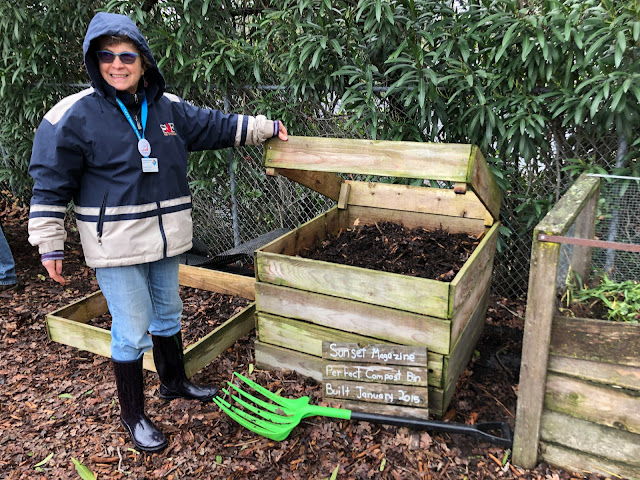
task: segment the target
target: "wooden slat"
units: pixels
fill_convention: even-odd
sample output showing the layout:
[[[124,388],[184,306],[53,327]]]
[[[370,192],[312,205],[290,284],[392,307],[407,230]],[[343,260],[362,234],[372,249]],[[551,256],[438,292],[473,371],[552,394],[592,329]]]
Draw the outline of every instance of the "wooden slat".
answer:
[[[457,340],[460,334],[472,318],[473,313],[490,287],[493,270],[493,260],[483,268],[485,269],[480,273],[475,285],[468,285],[471,289],[462,304],[453,312],[453,316],[451,320],[451,345],[453,346]]]
[[[57,310],[53,311],[50,315],[56,317],[64,318],[78,322],[86,323],[92,319],[109,312],[106,300],[100,290],[93,293]]]
[[[307,291],[346,298],[358,301],[441,318],[448,318],[448,296],[449,292],[448,283],[425,279],[314,260],[262,252],[258,252],[256,266],[259,281],[301,289]]]
[[[575,378],[562,376],[550,373],[547,377],[545,399],[545,408],[602,425],[617,428],[640,435],[640,402],[637,396],[620,389],[612,388],[579,380]]]
[[[261,369],[284,370],[292,370],[311,378],[320,383],[322,382],[322,358],[272,345],[256,340],[255,345],[255,354],[256,366]],[[436,417],[442,417],[444,413],[443,408],[445,397],[443,389],[429,386],[429,412]],[[446,403],[450,401],[453,391],[451,391]]]
[[[76,348],[109,358],[111,357],[111,335],[110,331],[105,329],[86,324],[81,321],[64,318],[50,314],[46,316],[46,321],[48,336],[52,341]],[[143,354],[143,368],[147,370],[155,372],[156,370],[151,349]]]
[[[383,209],[371,207],[363,207],[352,205],[346,211],[349,215],[349,224],[353,224],[357,220],[362,224],[373,224],[377,222],[391,221],[401,224],[407,228],[414,228],[421,227],[429,230],[442,229],[447,231],[452,234],[463,233],[467,233],[473,235],[479,235],[485,232],[486,228],[482,219],[455,217],[424,213],[395,210]]]
[[[562,446],[594,456],[609,462],[621,462],[634,467],[640,472],[640,435],[596,424],[556,412],[544,410],[541,422],[541,440]]]
[[[315,356],[322,357],[322,341],[339,341],[357,343],[376,343],[375,339],[365,336],[337,330],[283,317],[279,317],[261,312],[257,312],[258,338],[261,342],[272,344],[282,347],[307,353]]]
[[[266,167],[371,175],[439,180],[459,182],[467,180],[467,170],[471,152],[471,145],[388,141],[289,136],[288,141],[284,142],[274,137],[265,144],[264,155]]]
[[[50,314],[46,316],[47,324],[47,329],[49,337],[52,341],[63,344],[100,355],[110,357],[111,353],[110,347],[111,337],[109,330],[100,328],[76,321]]]
[[[616,364],[585,360],[555,355],[551,354],[549,358],[548,370],[552,372],[578,377],[578,378],[614,386],[640,391],[640,368]]]
[[[527,305],[526,309],[521,366],[513,449],[513,460],[515,464],[528,469],[533,468],[537,463],[540,423],[544,399],[544,388],[547,372],[548,351],[551,333],[552,317],[555,311],[556,277],[560,249],[558,244],[541,243],[537,239],[537,232],[534,231]]]
[[[558,446],[554,444],[544,442],[541,445],[541,458],[548,463],[570,471],[580,472],[581,476],[591,472],[602,475],[606,478],[634,479],[638,478],[638,469],[634,466],[625,465],[621,463],[609,461],[596,456],[592,456],[587,454]]]
[[[569,189],[552,209],[536,227],[534,234],[536,240],[539,234],[560,235],[565,235],[573,224],[584,208],[586,208],[591,198],[599,193],[599,178],[595,177],[589,177],[583,174],[578,179]]]
[[[366,182],[346,181],[345,183],[352,186],[349,198],[349,204],[360,206],[416,212],[455,217],[484,219],[488,212],[474,193],[470,191],[465,194],[460,195],[449,189],[444,189],[393,184]]]
[[[581,359],[611,363],[636,367],[640,367],[640,325],[591,319],[562,317],[556,316],[553,321],[551,336],[550,352],[554,354]]]
[[[471,254],[451,283],[451,287],[452,291],[450,297],[451,304],[450,308],[452,312],[457,310],[462,303],[474,289],[488,265],[492,265],[498,239],[500,222],[498,222],[490,229]]]
[[[198,267],[183,265],[179,265],[179,283],[184,286],[201,289],[228,295],[237,296],[251,300],[255,299],[254,287],[255,279],[248,277]]]
[[[477,146],[472,146],[469,163],[468,182],[480,200],[491,213],[496,221],[499,217],[500,209],[502,198],[502,193],[494,177],[491,173],[485,160],[480,150]]]
[[[422,346],[435,353],[448,354],[450,349],[450,322],[446,320],[326,295],[317,294],[296,289],[259,282],[256,285],[256,303],[258,311],[284,317],[308,321],[318,325],[381,339],[394,344]]]
[[[309,221],[292,231],[269,243],[257,250],[256,254],[258,258],[264,252],[295,256],[305,249],[311,248],[332,234],[337,234],[343,228],[347,228],[348,216],[345,210],[340,210],[336,205],[333,208]]]
[[[342,182],[341,177],[330,172],[308,171],[291,169],[277,168],[274,173],[278,174],[307,187],[333,200],[338,201]]]
[[[184,356],[185,371],[188,377],[190,377],[213,361],[219,355],[228,348],[234,345],[237,340],[250,333],[255,328],[255,303],[253,303],[245,309],[228,320],[204,337],[185,349]]]
[[[254,344],[256,368],[266,370],[288,370],[295,371],[304,376],[311,378],[318,383],[322,383],[322,359],[316,356],[285,348],[275,345],[263,342],[257,339]]]
[[[452,394],[459,377],[465,369],[474,351],[476,344],[482,333],[485,322],[487,307],[491,288],[487,286],[469,321],[455,343],[449,356],[445,356],[444,364],[443,387],[445,391],[445,395]]]
[[[375,343],[380,341],[369,337],[340,331],[287,318],[257,312],[258,324],[258,339],[262,342],[320,357],[322,356],[322,341],[335,341],[361,343]],[[433,386],[440,386],[444,362],[443,356],[429,351],[427,365],[429,376],[429,384]],[[322,364],[319,371],[322,373]]]

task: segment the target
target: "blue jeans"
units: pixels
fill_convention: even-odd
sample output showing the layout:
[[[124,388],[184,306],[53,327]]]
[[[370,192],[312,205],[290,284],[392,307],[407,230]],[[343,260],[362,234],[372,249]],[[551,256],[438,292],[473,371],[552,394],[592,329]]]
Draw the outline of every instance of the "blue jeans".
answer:
[[[169,337],[179,332],[181,327],[182,302],[179,296],[178,272],[179,266],[179,255],[154,262],[129,266],[96,268],[96,276],[112,317],[111,336],[111,358],[119,362],[130,362],[138,359],[153,346],[148,334]]]
[[[15,263],[8,243],[3,232],[0,224],[0,285],[12,285],[17,283],[17,278],[15,270]]]

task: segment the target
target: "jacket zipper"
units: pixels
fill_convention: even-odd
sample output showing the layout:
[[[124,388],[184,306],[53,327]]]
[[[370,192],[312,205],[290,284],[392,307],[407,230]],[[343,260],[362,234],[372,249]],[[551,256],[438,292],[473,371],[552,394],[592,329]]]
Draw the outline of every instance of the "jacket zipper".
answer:
[[[163,242],[163,258],[167,258],[167,241],[162,219],[162,212],[160,204],[160,202],[156,202],[158,211],[158,217],[159,227],[161,235]]]
[[[105,191],[103,199],[98,218],[97,227],[97,241],[99,245],[102,245],[102,241],[101,239],[103,232],[103,227],[106,208],[106,202],[108,194],[108,191]]]

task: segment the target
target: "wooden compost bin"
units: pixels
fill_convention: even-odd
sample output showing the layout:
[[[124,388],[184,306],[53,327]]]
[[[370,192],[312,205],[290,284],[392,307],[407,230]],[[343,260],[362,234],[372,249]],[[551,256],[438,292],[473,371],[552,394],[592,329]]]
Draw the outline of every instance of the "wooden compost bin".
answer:
[[[108,313],[107,303],[100,290],[86,297],[51,313],[46,316],[46,324],[49,338],[53,341],[74,347],[107,357],[111,356],[111,335],[109,330],[89,325],[89,321],[102,315]],[[189,377],[207,365],[217,356],[233,344],[240,338],[252,331],[255,325],[255,302],[250,305],[202,338],[185,348],[184,353],[185,371]],[[179,274],[179,285],[206,290],[222,294],[238,296],[250,300],[255,299],[253,278],[184,265],[180,265]],[[144,368],[156,372],[151,349],[145,353],[143,359]]]
[[[265,146],[265,163],[269,173],[283,175],[336,201],[335,207],[256,251],[256,313],[257,319],[256,364],[264,368],[295,370],[318,381],[322,380],[322,341],[384,343],[426,347],[428,351],[429,411],[433,415],[442,417],[454,392],[456,381],[468,362],[484,325],[497,237],[501,193],[479,149],[472,145],[290,137],[287,143],[274,139]],[[297,254],[343,229],[352,228],[356,222],[360,225],[388,221],[401,224],[408,228],[444,229],[452,233],[465,233],[484,237],[451,283],[301,258]],[[438,188],[345,180],[335,173],[437,180],[448,183],[455,188]],[[376,405],[376,411],[384,411],[383,406]]]
[[[581,176],[535,229],[534,233],[514,442],[513,460],[515,464],[532,469],[539,460],[576,472],[592,472],[625,478],[640,478],[640,325],[590,319],[560,317],[556,309],[556,281],[561,243],[571,243],[578,239],[587,239],[584,245],[574,244],[570,266],[583,280],[589,277],[592,247],[603,247],[603,242],[593,240],[600,178]],[[574,239],[563,237],[574,223],[575,227]]]

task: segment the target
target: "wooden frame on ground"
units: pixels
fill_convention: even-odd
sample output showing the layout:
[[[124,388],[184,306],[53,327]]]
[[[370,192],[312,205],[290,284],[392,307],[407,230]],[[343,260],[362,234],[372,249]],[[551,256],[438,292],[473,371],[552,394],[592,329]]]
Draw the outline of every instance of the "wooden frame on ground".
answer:
[[[50,340],[100,355],[110,357],[111,334],[108,330],[90,325],[89,321],[108,312],[107,303],[101,290],[46,315],[47,332]],[[255,302],[250,305],[199,340],[185,348],[184,353],[185,371],[189,377],[207,365],[217,356],[241,338],[251,332],[255,326]],[[211,291],[215,293],[238,296],[253,301],[255,297],[254,286],[255,282],[253,278],[190,266],[180,265],[179,276],[179,285]],[[152,351],[147,351],[143,358],[143,367],[149,370],[155,371]]]

